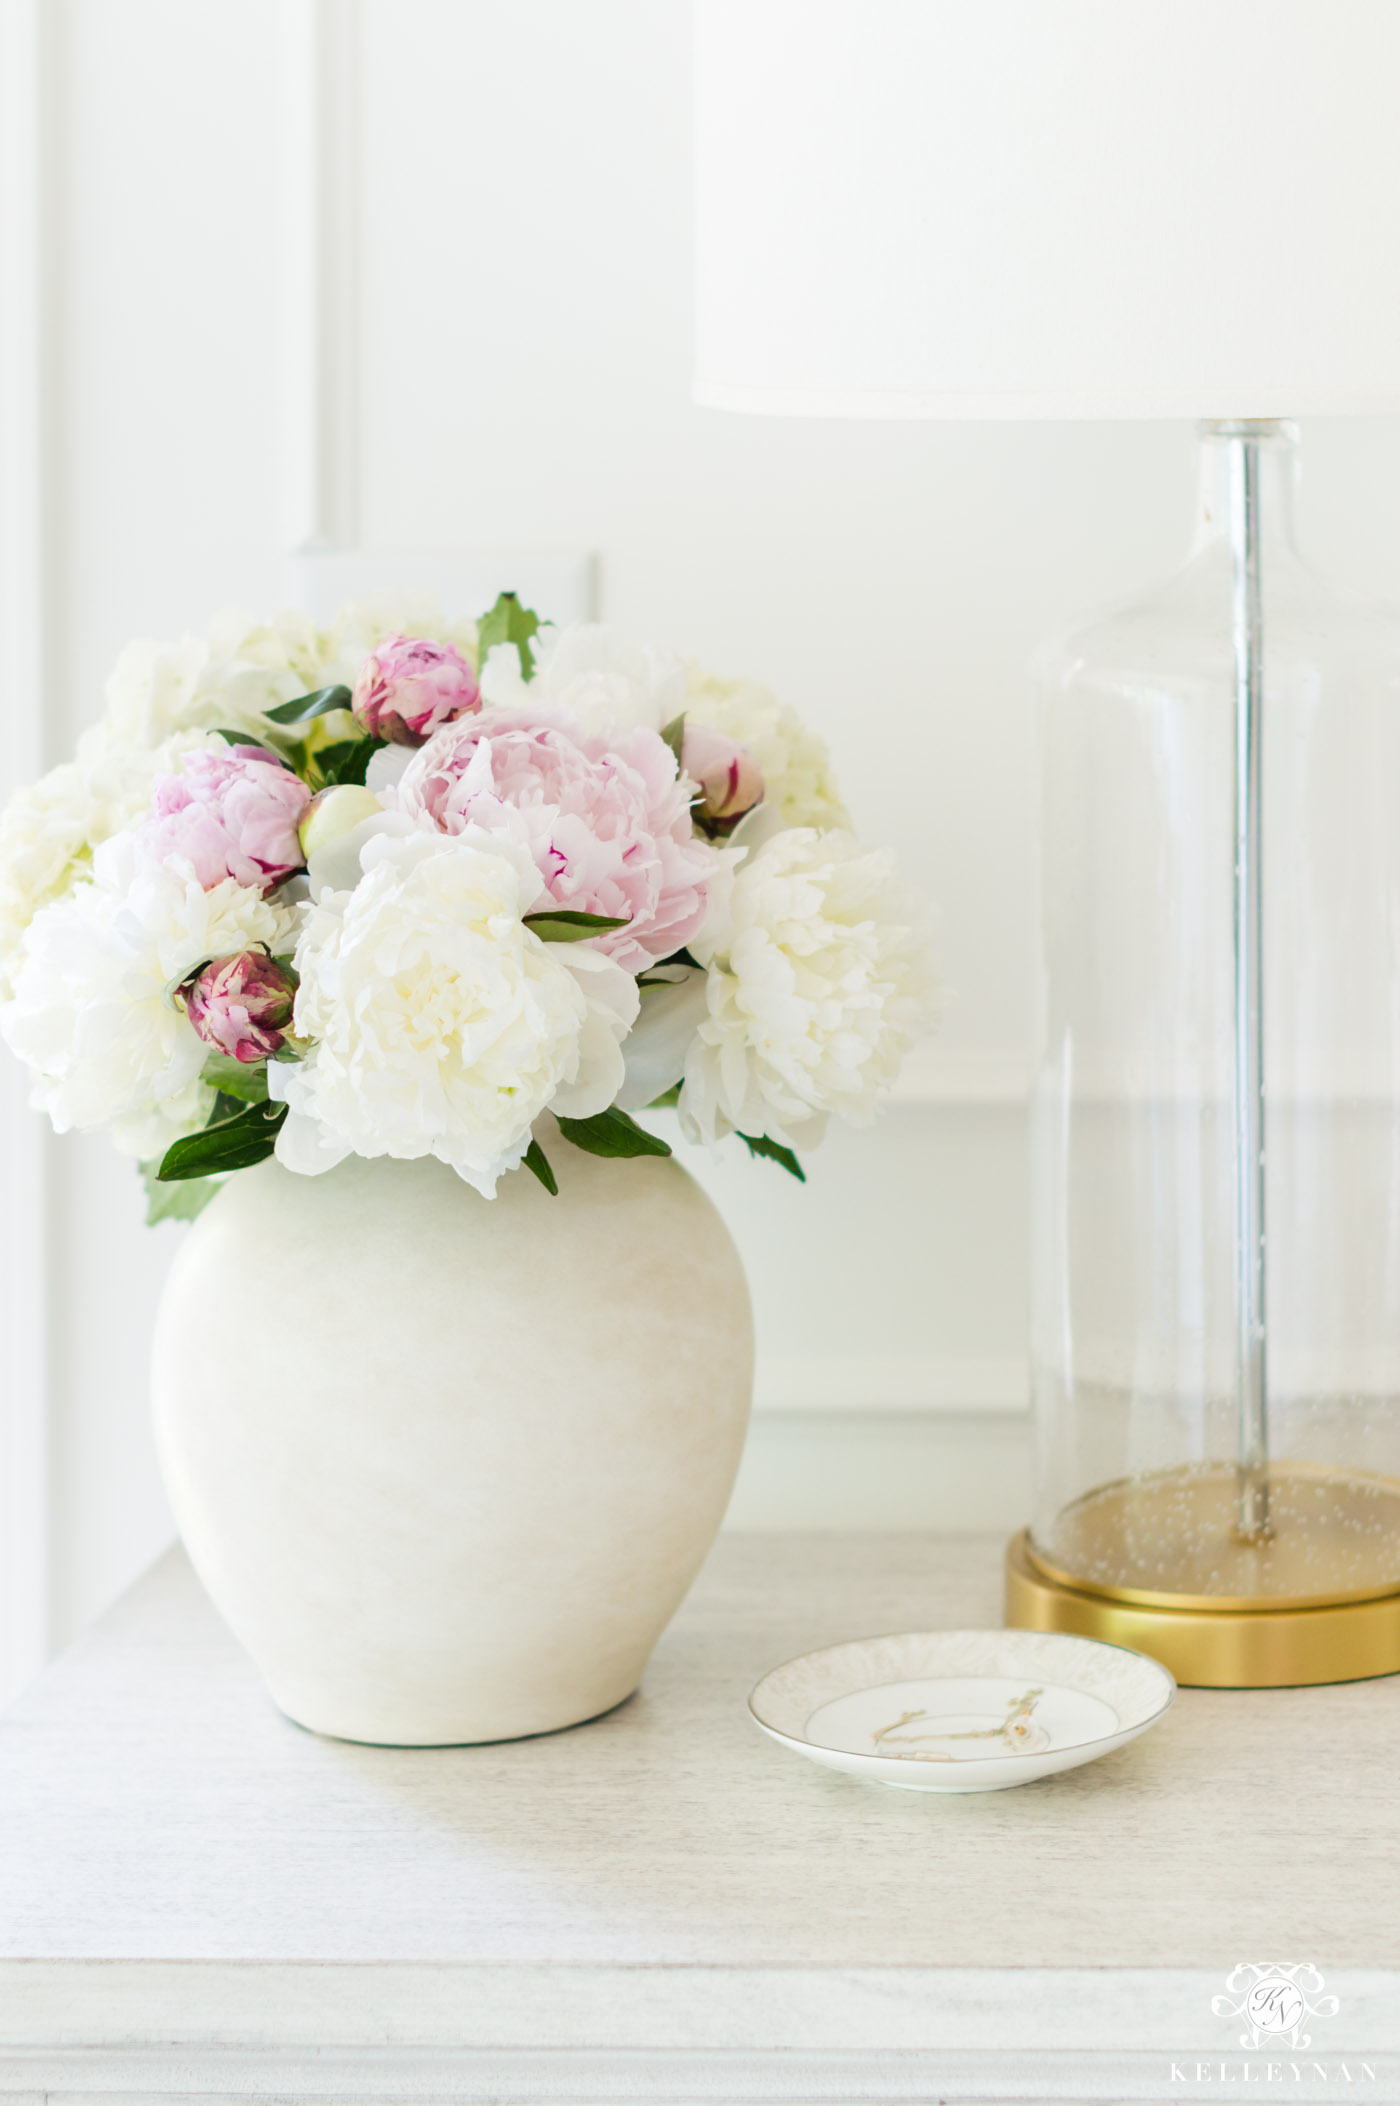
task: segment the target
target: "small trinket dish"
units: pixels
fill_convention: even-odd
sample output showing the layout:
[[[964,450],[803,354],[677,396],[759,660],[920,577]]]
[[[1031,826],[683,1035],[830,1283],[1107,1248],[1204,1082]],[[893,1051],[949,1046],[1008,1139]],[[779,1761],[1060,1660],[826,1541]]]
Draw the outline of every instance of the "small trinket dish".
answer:
[[[839,1644],[791,1660],[764,1676],[751,1694],[748,1707],[759,1726],[780,1744],[827,1767],[906,1789],[961,1793],[1008,1788],[1084,1764],[1125,1745],[1166,1715],[1177,1690],[1172,1674],[1146,1655],[1084,1637],[1017,1630],[901,1633]]]

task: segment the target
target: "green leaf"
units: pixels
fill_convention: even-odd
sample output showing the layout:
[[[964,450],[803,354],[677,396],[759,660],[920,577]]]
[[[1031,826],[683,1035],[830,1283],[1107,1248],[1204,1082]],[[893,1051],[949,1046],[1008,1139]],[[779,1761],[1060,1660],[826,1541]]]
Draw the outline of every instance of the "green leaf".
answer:
[[[685,712],[681,712],[662,729],[660,736],[672,751],[676,760],[678,771],[683,767],[683,746],[686,716]]]
[[[270,722],[287,725],[303,723],[336,709],[348,709],[352,700],[352,689],[342,684],[336,684],[293,699],[264,712]]]
[[[250,1104],[231,1118],[217,1120],[198,1133],[184,1137],[172,1144],[161,1161],[158,1176],[161,1181],[187,1180],[249,1167],[273,1154],[276,1136],[288,1112],[285,1104]]]
[[[201,1079],[214,1087],[222,1096],[252,1103],[264,1102],[268,1095],[265,1061],[245,1063],[221,1052],[211,1052],[206,1059],[201,1074]]]
[[[646,1156],[670,1157],[672,1150],[666,1142],[644,1130],[624,1111],[615,1106],[588,1119],[557,1118],[561,1133],[575,1146],[597,1156],[615,1158]]]
[[[524,923],[544,942],[577,942],[597,933],[626,926],[630,917],[607,917],[574,910],[556,909],[523,916]]]
[[[193,1220],[228,1180],[220,1176],[189,1180],[181,1183],[162,1183],[159,1179],[159,1164],[148,1160],[139,1166],[145,1187],[147,1202],[146,1225],[153,1226],[165,1220]]]
[[[682,1084],[678,1082],[670,1087],[650,1102],[646,1109],[662,1109],[673,1108],[678,1105],[681,1093]]]
[[[769,1159],[777,1163],[799,1182],[806,1182],[805,1172],[794,1152],[786,1146],[776,1142],[766,1136],[755,1137],[740,1133],[739,1138],[744,1141],[751,1157]]]
[[[533,1138],[523,1158],[523,1165],[529,1169],[551,1195],[557,1196],[558,1186],[552,1169],[538,1141]]]
[[[513,643],[518,650],[523,677],[527,682],[534,673],[534,654],[531,641],[540,627],[539,619],[533,610],[523,607],[514,592],[502,592],[491,609],[478,624],[478,647],[480,663],[484,666],[489,650],[498,644]]]
[[[364,786],[368,762],[383,742],[369,736],[351,740],[339,741],[316,751],[309,756],[309,772],[321,787],[346,785]]]
[[[269,760],[280,761],[281,757],[273,752],[264,742],[249,732],[227,727],[215,727],[214,734],[225,740],[229,745],[252,747],[265,754]]]

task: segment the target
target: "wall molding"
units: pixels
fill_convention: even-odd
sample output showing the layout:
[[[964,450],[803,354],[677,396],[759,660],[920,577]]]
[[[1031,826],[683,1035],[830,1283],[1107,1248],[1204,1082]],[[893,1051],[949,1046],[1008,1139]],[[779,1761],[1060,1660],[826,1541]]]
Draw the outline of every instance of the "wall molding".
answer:
[[[283,538],[291,550],[354,546],[360,525],[359,78],[360,22],[358,0],[282,0],[279,12],[283,115],[283,321],[286,349],[282,456],[285,476]]]
[[[1027,1057],[1000,1050],[986,1052],[946,1051],[936,1035],[914,1046],[890,1092],[891,1104],[1006,1108],[1025,1113],[1031,1100],[1031,1068]],[[1354,1112],[1389,1112],[1395,1103],[1395,1078],[1350,1045],[1313,1056],[1313,1072],[1305,1072],[1282,1051],[1272,1064],[1268,1095],[1270,1105],[1291,1111],[1343,1109]],[[1213,1070],[1184,1068],[1177,1074],[1152,1074],[1126,1054],[1118,1063],[1104,1059],[1091,1068],[1081,1063],[1074,1076],[1074,1101],[1078,1112],[1129,1107],[1199,1107],[1227,1115],[1232,1102],[1227,1080],[1217,1080]]]
[[[991,1106],[1025,1110],[1029,1100],[1030,1080],[1028,1063],[1024,1058],[999,1052],[984,1055],[944,1051],[936,1037],[914,1046],[890,1092],[893,1104]]]
[[[1028,1408],[1029,1378],[1026,1360],[1019,1356],[975,1355],[863,1356],[829,1355],[809,1357],[760,1356],[756,1368],[755,1409],[766,1414],[787,1415],[797,1413],[920,1416],[1006,1416],[1024,1414]]]
[[[0,801],[46,769],[54,705],[54,402],[51,256],[54,248],[53,124],[55,13],[48,0],[0,0],[0,452],[7,469],[0,481],[0,706],[6,715],[0,747]],[[43,1665],[50,1649],[52,1603],[49,1451],[51,1138],[31,1111],[19,1064],[6,1060],[0,1086],[0,1146],[3,1150],[5,1204],[0,1211],[0,1323],[5,1341],[6,1379],[0,1391],[0,1703],[24,1686]]]
[[[346,599],[403,593],[432,595],[450,618],[473,615],[490,607],[502,589],[515,590],[526,604],[547,612],[559,624],[596,620],[596,556],[588,550],[498,550],[464,547],[454,550],[302,546],[293,553],[286,568],[291,601],[317,619],[328,619]]]

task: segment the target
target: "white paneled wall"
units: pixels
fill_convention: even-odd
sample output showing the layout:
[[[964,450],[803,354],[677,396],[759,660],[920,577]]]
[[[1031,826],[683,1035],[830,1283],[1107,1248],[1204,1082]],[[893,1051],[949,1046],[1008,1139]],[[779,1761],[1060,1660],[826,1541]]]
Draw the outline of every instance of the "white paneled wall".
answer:
[[[592,581],[600,612],[648,638],[772,681],[826,730],[862,831],[892,844],[935,903],[947,1020],[899,1102],[871,1135],[834,1135],[801,1192],[770,1166],[730,1158],[705,1174],[750,1263],[761,1338],[760,1412],[731,1518],[748,1525],[1012,1526],[1026,1509],[1024,1122],[1028,740],[1022,666],[1038,636],[1168,566],[1189,526],[1190,435],[1178,427],[1015,428],[769,423],[700,412],[688,404],[688,23],[677,0],[0,0],[6,42],[0,403],[7,443],[0,538],[7,779],[60,755],[100,707],[104,675],[124,638],[199,626],[217,606],[268,608],[340,550],[401,570],[416,549],[484,571]],[[179,1229],[145,1233],[132,1174],[96,1140],[43,1141],[5,1080],[5,1392],[0,1428],[0,1582],[11,1676],[90,1617],[161,1544],[169,1528],[145,1428],[144,1351],[155,1297]],[[1389,425],[1338,425],[1309,433],[1311,538],[1371,586],[1385,587],[1400,558],[1400,431]],[[295,1318],[295,1265],[283,1309],[234,1313],[210,1354],[247,1354],[254,1380],[275,1382],[277,1329]]]
[[[53,389],[44,364],[50,329],[45,207],[52,185],[47,97],[50,70],[45,26],[38,6],[7,0],[0,18],[0,580],[0,796],[43,770],[52,759],[53,729],[38,702],[51,691],[52,651],[50,533]],[[0,1334],[4,1342],[0,1391],[0,1698],[29,1678],[46,1655],[52,1624],[49,1543],[50,1244],[53,1143],[27,1109],[19,1072],[7,1064],[0,1072]]]

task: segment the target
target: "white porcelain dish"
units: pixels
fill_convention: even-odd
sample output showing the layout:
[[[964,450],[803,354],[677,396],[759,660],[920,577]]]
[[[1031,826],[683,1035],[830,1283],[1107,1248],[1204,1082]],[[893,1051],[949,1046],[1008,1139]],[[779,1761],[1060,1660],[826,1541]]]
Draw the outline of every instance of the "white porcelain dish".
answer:
[[[758,1725],[777,1742],[829,1768],[905,1789],[960,1793],[1008,1788],[1078,1766],[1121,1747],[1161,1719],[1173,1702],[1177,1686],[1167,1669],[1143,1654],[1079,1636],[1014,1630],[967,1630],[895,1634],[840,1644],[798,1657],[769,1672],[750,1694],[749,1708]]]

